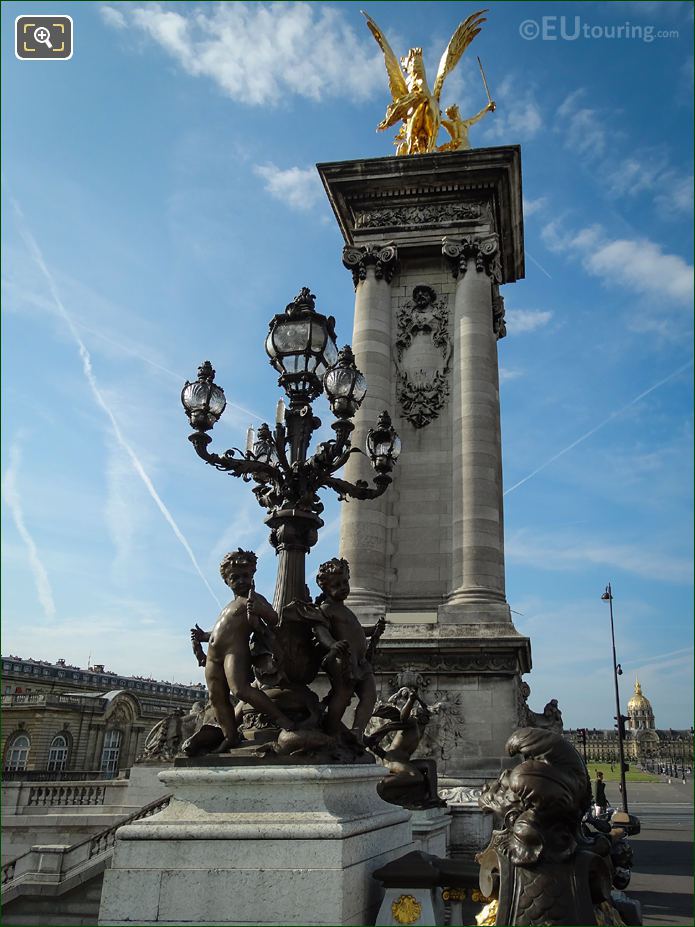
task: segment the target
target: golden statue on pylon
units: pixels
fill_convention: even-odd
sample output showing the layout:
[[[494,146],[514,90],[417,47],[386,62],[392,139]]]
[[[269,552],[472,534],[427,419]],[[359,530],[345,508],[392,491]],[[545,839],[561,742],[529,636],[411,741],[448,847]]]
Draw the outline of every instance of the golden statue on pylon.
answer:
[[[468,138],[468,128],[489,112],[495,111],[495,105],[490,96],[482,66],[478,59],[488,99],[488,105],[472,118],[462,119],[457,106],[450,106],[442,117],[439,101],[445,78],[455,67],[466,49],[481,30],[487,9],[472,14],[458,26],[441,58],[433,91],[428,86],[421,47],[411,48],[399,62],[384,35],[372,18],[363,10],[368,26],[383,52],[393,101],[387,108],[385,117],[376,129],[381,132],[401,121],[402,125],[395,139],[397,155],[418,154],[439,151],[465,150],[471,147]],[[437,148],[437,138],[440,127],[444,127],[451,137],[451,141]]]

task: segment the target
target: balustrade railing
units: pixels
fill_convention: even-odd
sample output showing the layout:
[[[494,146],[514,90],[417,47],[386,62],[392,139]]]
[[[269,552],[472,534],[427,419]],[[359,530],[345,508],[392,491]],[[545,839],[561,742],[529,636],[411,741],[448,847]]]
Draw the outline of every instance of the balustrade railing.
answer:
[[[145,818],[155,814],[167,807],[171,799],[171,795],[168,795],[145,806],[137,812],[126,818],[114,825],[100,832],[90,839],[90,846],[89,857],[93,858],[113,846],[116,838],[116,831],[121,827],[125,825]]]
[[[82,785],[49,785],[47,786],[31,786],[27,803],[28,807],[53,806],[70,806],[103,805],[105,801],[106,791],[106,786]]]
[[[93,860],[112,849],[115,843],[116,832],[123,826],[153,815],[162,810],[169,804],[172,796],[168,795],[149,803],[137,811],[106,828],[65,850],[60,868],[60,879],[64,878],[78,866],[86,862]],[[41,854],[41,847],[37,849],[31,849],[4,864],[2,868],[2,890],[10,889],[15,877],[21,879],[25,876],[38,870]],[[31,859],[32,855],[36,858],[34,863]]]

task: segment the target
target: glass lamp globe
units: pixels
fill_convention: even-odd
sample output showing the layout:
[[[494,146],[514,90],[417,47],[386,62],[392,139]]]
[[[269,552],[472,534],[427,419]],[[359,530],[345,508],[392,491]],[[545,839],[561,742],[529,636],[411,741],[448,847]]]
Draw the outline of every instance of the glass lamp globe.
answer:
[[[214,382],[215,371],[209,361],[205,361],[198,369],[198,378],[195,382],[186,381],[181,394],[181,401],[190,423],[193,428],[202,432],[210,430],[219,419],[226,406],[226,401],[223,389]]]

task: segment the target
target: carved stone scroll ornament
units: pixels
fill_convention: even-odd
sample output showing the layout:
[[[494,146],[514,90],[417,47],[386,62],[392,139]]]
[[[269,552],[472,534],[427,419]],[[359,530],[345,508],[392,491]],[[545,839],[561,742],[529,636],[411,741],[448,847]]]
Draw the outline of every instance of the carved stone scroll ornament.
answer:
[[[434,289],[421,283],[413,289],[413,299],[409,300],[398,310],[395,349],[395,361],[398,375],[397,395],[404,417],[416,428],[425,427],[436,418],[449,397],[449,383],[448,370],[453,347],[449,332],[449,315],[446,295],[438,299]],[[441,355],[438,369],[408,369],[407,355],[415,337],[420,334],[429,336],[437,354]]]
[[[454,278],[465,275],[468,269],[470,260],[474,260],[476,272],[485,272],[494,283],[500,284],[502,280],[501,266],[499,254],[499,236],[494,233],[481,237],[475,236],[465,237],[459,240],[444,238],[442,245],[442,252],[445,258],[449,261]]]
[[[479,220],[486,208],[486,204],[479,202],[468,202],[466,203],[446,203],[431,205],[420,205],[398,206],[356,210],[354,225],[355,229],[363,229],[396,227],[401,228],[431,226],[441,226],[447,223],[464,221]]]
[[[479,799],[483,791],[483,787],[473,787],[458,786],[454,787],[439,789],[438,795],[450,805],[472,805],[478,808]]]
[[[398,269],[398,258],[396,246],[392,243],[361,246],[344,246],[342,260],[345,267],[352,272],[353,282],[356,288],[359,282],[366,279],[368,266],[373,266],[376,279],[385,279],[388,284]]]

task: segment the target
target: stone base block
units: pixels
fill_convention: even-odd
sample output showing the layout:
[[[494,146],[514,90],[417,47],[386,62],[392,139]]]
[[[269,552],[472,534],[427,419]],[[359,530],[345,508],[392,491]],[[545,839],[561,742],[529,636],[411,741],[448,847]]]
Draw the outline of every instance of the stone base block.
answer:
[[[413,849],[409,811],[382,801],[375,790],[384,769],[374,766],[291,766],[285,767],[195,768],[173,769],[160,774],[161,781],[174,798],[163,812],[118,830],[112,868],[106,873],[98,924],[201,924],[328,925],[373,923],[383,894],[371,872]]]
[[[411,822],[414,843],[418,851],[442,857],[446,857],[449,844],[449,838],[451,823],[451,809],[442,807],[413,810]]]
[[[451,817],[449,852],[450,858],[466,861],[472,861],[477,853],[483,850],[488,844],[491,836],[493,823],[491,814],[483,812],[478,803],[478,798],[482,794],[483,782],[471,780],[455,782],[443,780],[440,784],[439,795],[447,801]]]

